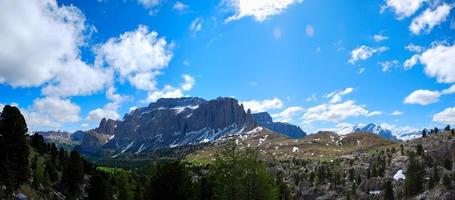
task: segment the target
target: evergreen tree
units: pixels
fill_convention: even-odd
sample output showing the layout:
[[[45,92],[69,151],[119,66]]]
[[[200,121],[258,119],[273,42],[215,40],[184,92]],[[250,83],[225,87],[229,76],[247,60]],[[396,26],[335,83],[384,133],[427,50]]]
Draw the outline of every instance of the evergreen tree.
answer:
[[[422,178],[423,170],[421,165],[420,165],[413,152],[411,152],[409,158],[407,169],[405,175],[406,178],[404,184],[404,191],[406,196],[412,196],[418,194],[422,191]]]
[[[93,175],[90,180],[90,184],[88,190],[88,200],[112,200],[113,198],[113,192],[111,183],[108,181],[107,177],[104,176],[99,172]]]
[[[443,129],[446,131],[450,131],[451,129],[450,125],[448,125]]]
[[[417,151],[417,155],[422,156],[423,156],[424,150],[423,152],[423,148],[421,144],[418,144],[416,148],[417,148],[416,151]]]
[[[426,137],[427,133],[427,131],[428,130],[424,129],[422,131],[422,137]]]
[[[451,169],[452,171],[452,162],[447,158],[445,158],[444,161],[444,168],[445,168],[450,171]]]
[[[6,185],[8,189],[13,190],[17,188],[22,184],[28,181],[30,176],[29,163],[29,150],[26,141],[27,126],[24,118],[17,107],[6,105],[0,115],[0,170],[0,182]]]
[[[393,188],[390,180],[388,180],[385,182],[384,191],[384,200],[392,200],[394,199]]]
[[[438,171],[437,166],[433,166],[433,171],[428,183],[428,187],[431,188],[435,187],[434,186],[439,184],[439,181],[440,179]]]
[[[46,145],[43,136],[38,134],[39,133],[35,133],[35,134],[31,136],[31,142],[30,142],[32,147],[36,149],[39,154],[44,154],[46,150]]]
[[[70,155],[69,160],[65,168],[63,173],[62,182],[67,186],[68,192],[71,195],[75,195],[79,193],[80,191],[80,185],[82,182],[84,174],[83,166],[83,162],[82,159],[77,151],[73,150]]]
[[[183,165],[178,162],[171,161],[167,163],[159,163],[153,167],[148,186],[147,185],[145,199],[150,200],[186,199],[190,199],[191,191],[191,182],[190,177],[185,169]]]

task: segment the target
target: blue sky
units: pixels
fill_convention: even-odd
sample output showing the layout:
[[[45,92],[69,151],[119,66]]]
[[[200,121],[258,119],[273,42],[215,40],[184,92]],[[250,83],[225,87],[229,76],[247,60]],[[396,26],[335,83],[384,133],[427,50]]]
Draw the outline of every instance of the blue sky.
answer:
[[[211,99],[221,96],[233,96],[254,111],[269,111],[275,120],[293,123],[310,132],[322,129],[335,129],[352,124],[373,122],[399,132],[455,123],[455,18],[453,2],[438,0],[381,0],[371,1],[337,0],[326,2],[311,0],[209,0],[205,1],[141,0],[58,1],[50,0],[9,0],[0,2],[0,44],[3,48],[0,52],[0,105],[13,104],[20,107],[32,130],[59,129],[71,131],[95,127],[102,116],[118,119],[135,107],[145,106],[160,97],[196,96]]]

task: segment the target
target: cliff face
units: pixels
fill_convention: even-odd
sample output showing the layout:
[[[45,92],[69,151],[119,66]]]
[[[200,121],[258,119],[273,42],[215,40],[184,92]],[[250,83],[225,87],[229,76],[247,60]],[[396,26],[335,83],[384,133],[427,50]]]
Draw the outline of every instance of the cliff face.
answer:
[[[208,142],[215,140],[225,134],[235,133],[243,129],[249,129],[254,123],[251,113],[244,110],[243,106],[239,104],[237,100],[232,98],[219,98],[208,101],[200,98],[186,97],[180,98],[160,99],[156,102],[151,104],[147,107],[137,109],[126,115],[123,121],[119,121],[114,132],[114,139],[110,140],[103,148],[111,151],[118,152],[132,151],[138,153],[144,150],[151,150],[166,147],[170,147]]]

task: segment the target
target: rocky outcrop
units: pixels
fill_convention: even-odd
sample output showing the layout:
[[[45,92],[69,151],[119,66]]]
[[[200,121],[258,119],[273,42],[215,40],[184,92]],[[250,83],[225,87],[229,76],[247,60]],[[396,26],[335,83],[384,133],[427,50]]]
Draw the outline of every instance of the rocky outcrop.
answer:
[[[94,154],[98,153],[101,148],[102,148],[104,144],[106,144],[109,140],[111,136],[109,135],[98,133],[93,130],[91,130],[86,132],[83,136],[82,143],[75,148],[78,151],[85,154]]]
[[[230,98],[219,98],[208,101],[200,98],[188,97],[182,98],[174,98],[160,99],[156,102],[152,103],[147,107],[139,108],[126,115],[122,121],[117,122],[117,126],[114,131],[115,137],[104,146],[104,149],[115,152],[126,152],[139,153],[145,150],[151,150],[155,149],[208,142],[213,141],[226,134],[238,132],[242,130],[246,130],[254,124],[253,118],[250,111],[245,112],[244,108],[236,99]]]
[[[107,135],[114,135],[114,132],[116,128],[119,121],[113,120],[111,119],[103,118],[100,123],[98,127],[93,130],[99,133]]]
[[[256,123],[275,132],[285,135],[292,138],[300,138],[306,136],[306,133],[299,127],[291,124],[280,122],[273,122],[272,117],[266,112],[261,112],[259,113],[255,113],[254,112],[253,117]]]

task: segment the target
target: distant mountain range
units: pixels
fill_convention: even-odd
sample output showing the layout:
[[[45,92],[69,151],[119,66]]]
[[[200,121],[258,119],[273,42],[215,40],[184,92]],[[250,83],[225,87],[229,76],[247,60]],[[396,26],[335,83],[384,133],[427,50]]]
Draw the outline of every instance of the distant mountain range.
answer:
[[[254,120],[261,126],[277,133],[280,133],[284,135],[288,136],[292,138],[300,138],[306,136],[306,132],[305,132],[299,127],[298,126],[287,123],[281,122],[273,122],[272,117],[266,112],[261,112],[259,113],[254,113],[253,116]]]
[[[66,132],[38,132],[50,140],[76,145],[75,149],[86,154],[98,154],[101,150],[104,155],[115,157],[124,153],[138,154],[144,151],[151,151],[164,148],[170,148],[190,145],[210,143],[215,141],[224,136],[245,134],[259,126],[289,138],[302,138],[308,134],[298,126],[281,122],[274,122],[271,116],[266,112],[252,114],[250,110],[246,110],[235,98],[219,98],[210,100],[194,97],[184,97],[182,98],[163,98],[145,107],[138,108],[125,115],[122,120],[103,119],[97,128],[85,131],[77,131],[71,134]],[[372,133],[387,139],[396,141],[402,137],[396,137],[391,131],[371,123],[366,125],[346,126],[334,131],[341,135],[352,133]],[[418,137],[418,133],[411,133],[403,137]]]
[[[381,127],[380,125],[377,125],[373,123],[370,123],[365,125],[361,124],[353,125],[349,125],[343,126],[334,131],[341,135],[343,135],[351,133],[357,133],[361,132],[366,133],[372,133],[380,136],[387,139],[396,141],[401,139],[394,135],[392,131]]]

